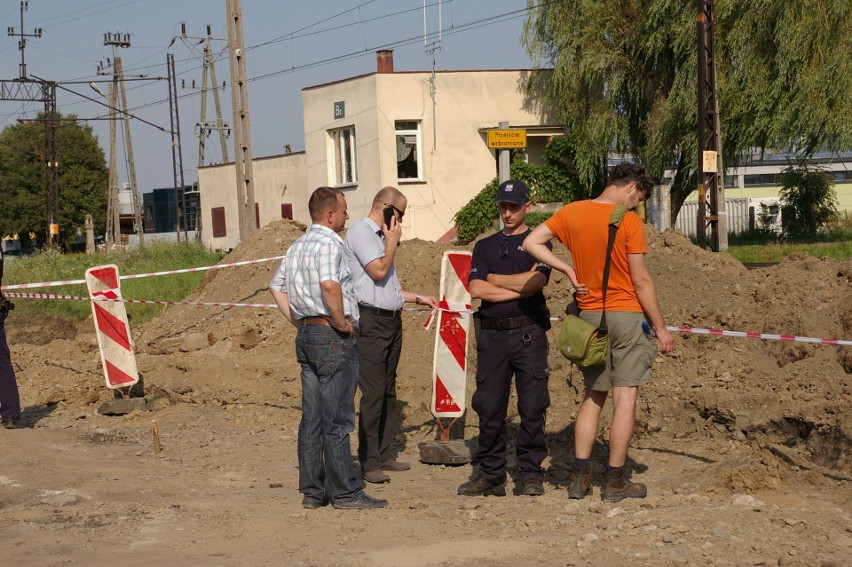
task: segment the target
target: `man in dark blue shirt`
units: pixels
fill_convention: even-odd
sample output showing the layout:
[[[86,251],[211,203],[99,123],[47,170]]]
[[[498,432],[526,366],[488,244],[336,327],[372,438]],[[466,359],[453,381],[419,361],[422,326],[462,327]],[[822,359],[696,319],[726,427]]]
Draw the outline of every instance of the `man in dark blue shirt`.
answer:
[[[473,251],[469,285],[472,298],[482,300],[475,318],[478,365],[472,406],[479,416],[478,458],[479,468],[477,476],[458,487],[458,494],[467,496],[505,495],[507,430],[506,421],[512,378],[514,374],[521,422],[516,443],[516,464],[521,495],[537,496],[544,494],[542,462],[548,453],[545,438],[545,414],[550,402],[548,390],[548,342],[546,332],[550,327],[549,313],[542,290],[549,280],[550,268],[537,262],[522,249],[522,242],[531,231],[524,222],[532,206],[527,185],[515,179],[500,184],[497,197],[503,230],[478,242]]]

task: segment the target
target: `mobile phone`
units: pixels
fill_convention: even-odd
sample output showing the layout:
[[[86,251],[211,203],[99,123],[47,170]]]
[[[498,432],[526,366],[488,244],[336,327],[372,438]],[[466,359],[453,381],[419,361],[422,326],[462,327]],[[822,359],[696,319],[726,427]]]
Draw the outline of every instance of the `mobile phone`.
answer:
[[[644,334],[648,335],[652,335],[653,334],[649,324],[647,321],[642,321],[641,325],[643,330]]]
[[[386,205],[383,211],[385,227],[391,228],[391,221],[394,216],[394,208],[390,205]]]

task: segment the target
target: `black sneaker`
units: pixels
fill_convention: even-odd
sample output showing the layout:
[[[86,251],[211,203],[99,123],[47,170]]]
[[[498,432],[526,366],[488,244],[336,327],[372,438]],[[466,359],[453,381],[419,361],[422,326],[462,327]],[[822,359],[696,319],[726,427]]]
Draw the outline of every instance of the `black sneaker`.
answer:
[[[363,491],[351,499],[343,500],[335,500],[332,502],[332,506],[337,509],[373,509],[386,507],[388,505],[388,501],[384,499],[379,499],[371,497],[365,493]]]
[[[521,489],[520,494],[527,496],[541,496],[545,492],[542,480],[537,478],[526,478],[521,481]]]
[[[501,481],[496,482],[490,481],[479,476],[463,484],[458,487],[458,494],[466,496],[486,496],[490,495],[499,496],[505,496],[505,490],[506,482],[505,478]]]
[[[328,505],[330,502],[326,497],[322,500],[318,500],[306,496],[303,499],[302,505],[304,509],[317,509]]]
[[[19,419],[12,419],[8,420],[3,420],[2,423],[3,427],[7,429],[18,429],[22,427]]]

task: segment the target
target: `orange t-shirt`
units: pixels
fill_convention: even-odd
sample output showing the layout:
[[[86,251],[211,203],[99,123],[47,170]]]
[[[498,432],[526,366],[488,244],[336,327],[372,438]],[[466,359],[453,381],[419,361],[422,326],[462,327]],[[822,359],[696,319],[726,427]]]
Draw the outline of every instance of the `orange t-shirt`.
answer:
[[[603,311],[602,283],[608,237],[608,222],[615,208],[614,204],[597,203],[591,200],[570,202],[544,223],[571,252],[578,280],[588,287],[589,295],[578,297],[578,309],[586,311]],[[617,232],[613,248],[606,300],[606,311],[642,312],[629,272],[628,254],[646,254],[648,250],[642,220],[634,211],[627,211]]]

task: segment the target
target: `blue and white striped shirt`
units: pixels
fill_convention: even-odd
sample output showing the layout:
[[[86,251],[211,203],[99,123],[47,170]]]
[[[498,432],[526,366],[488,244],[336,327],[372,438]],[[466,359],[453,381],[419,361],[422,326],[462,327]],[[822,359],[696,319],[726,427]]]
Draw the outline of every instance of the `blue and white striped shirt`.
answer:
[[[270,288],[287,294],[290,305],[297,318],[316,316],[330,316],[330,312],[323,299],[321,283],[325,281],[334,281],[342,286],[344,314],[356,325],[360,316],[354,292],[352,276],[343,253],[343,242],[339,235],[326,226],[313,224],[303,237],[299,238],[291,245],[269,285]]]

